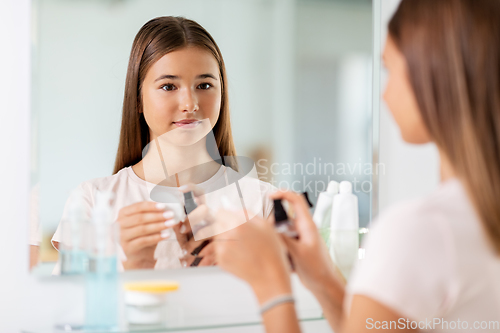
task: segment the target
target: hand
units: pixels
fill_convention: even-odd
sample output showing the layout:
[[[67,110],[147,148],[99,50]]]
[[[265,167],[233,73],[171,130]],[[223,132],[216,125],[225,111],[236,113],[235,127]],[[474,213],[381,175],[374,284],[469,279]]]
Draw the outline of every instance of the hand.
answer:
[[[194,193],[194,199],[198,207],[189,214],[184,222],[174,227],[178,242],[183,251],[183,256],[179,258],[183,267],[196,266],[208,266],[215,265],[215,256],[211,237],[208,237],[200,239],[200,231],[211,224],[213,219],[208,208],[205,204],[203,190],[192,184],[181,186],[180,189],[183,193],[191,191]]]
[[[183,256],[179,258],[183,267],[198,266],[211,266],[216,264],[213,244],[212,242],[212,238],[208,238],[196,241],[194,237],[188,220],[183,223],[173,228],[176,234],[177,240],[183,251]],[[190,213],[195,215],[205,210],[207,206],[200,206]]]
[[[291,293],[288,264],[285,252],[278,235],[270,223],[256,217],[250,221],[214,237],[216,262],[223,268],[249,283],[254,290],[260,304],[278,295]],[[220,210],[215,217],[217,223],[232,223],[236,219],[240,218],[240,215],[224,210]]]
[[[164,205],[145,201],[130,205],[121,209],[118,216],[117,222],[120,228],[120,244],[124,251],[127,258],[123,263],[125,269],[135,269],[154,268],[156,261],[154,257],[154,253],[158,242],[169,237],[171,233],[163,231],[174,226],[176,222],[173,218],[174,214],[172,211],[166,210]]]
[[[294,221],[296,230],[300,238],[295,239],[284,236],[282,238],[288,249],[294,263],[295,269],[303,284],[315,294],[324,290],[324,286],[336,280],[337,283],[345,284],[343,277],[339,274],[337,269],[331,259],[325,244],[321,238],[319,233],[309,213],[309,208],[303,196],[292,192],[284,191],[279,191],[270,195],[270,199],[284,199],[291,205],[295,213],[295,217]]]

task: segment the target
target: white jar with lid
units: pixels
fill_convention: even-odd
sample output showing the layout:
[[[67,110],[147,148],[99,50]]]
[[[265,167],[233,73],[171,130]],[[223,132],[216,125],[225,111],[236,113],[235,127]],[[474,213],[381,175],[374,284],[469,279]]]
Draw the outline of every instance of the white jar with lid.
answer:
[[[124,299],[126,307],[126,311],[127,321],[130,329],[139,328],[165,327],[167,323],[166,321],[167,315],[167,300],[166,293],[177,290],[179,286],[177,282],[161,281],[144,281],[138,282],[128,283],[124,285],[125,291]]]

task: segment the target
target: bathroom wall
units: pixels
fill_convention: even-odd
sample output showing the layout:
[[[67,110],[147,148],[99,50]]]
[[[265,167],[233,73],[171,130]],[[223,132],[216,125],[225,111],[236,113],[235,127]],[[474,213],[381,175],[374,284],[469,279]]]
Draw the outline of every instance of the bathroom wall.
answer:
[[[302,1],[298,7],[297,24],[297,42],[296,107],[294,111],[294,161],[304,162],[306,169],[303,173],[295,174],[295,180],[309,186],[308,193],[315,200],[315,194],[319,191],[325,191],[329,180],[341,181],[346,180],[351,181],[359,203],[360,226],[367,226],[370,220],[370,193],[372,189],[371,174],[368,169],[372,158],[372,35],[372,5],[369,0],[364,2],[320,1]]]

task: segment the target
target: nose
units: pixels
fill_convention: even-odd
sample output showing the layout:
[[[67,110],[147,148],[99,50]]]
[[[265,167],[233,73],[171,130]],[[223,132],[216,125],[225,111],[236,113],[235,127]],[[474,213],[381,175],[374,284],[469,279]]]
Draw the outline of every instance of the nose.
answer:
[[[183,89],[180,95],[179,107],[182,112],[192,113],[198,110],[199,108],[196,94],[191,90],[193,89],[185,88],[187,89]]]

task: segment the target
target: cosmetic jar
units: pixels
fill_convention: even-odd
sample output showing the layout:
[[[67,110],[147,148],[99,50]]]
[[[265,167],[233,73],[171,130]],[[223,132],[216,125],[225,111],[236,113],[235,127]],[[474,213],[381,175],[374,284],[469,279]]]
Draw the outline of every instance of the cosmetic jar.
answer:
[[[167,293],[177,290],[179,286],[177,282],[161,281],[145,281],[141,282],[126,283],[124,286],[125,292],[124,297],[126,308],[126,314],[128,325],[131,330],[148,328],[163,327],[167,326],[167,313],[168,309],[167,298]]]

